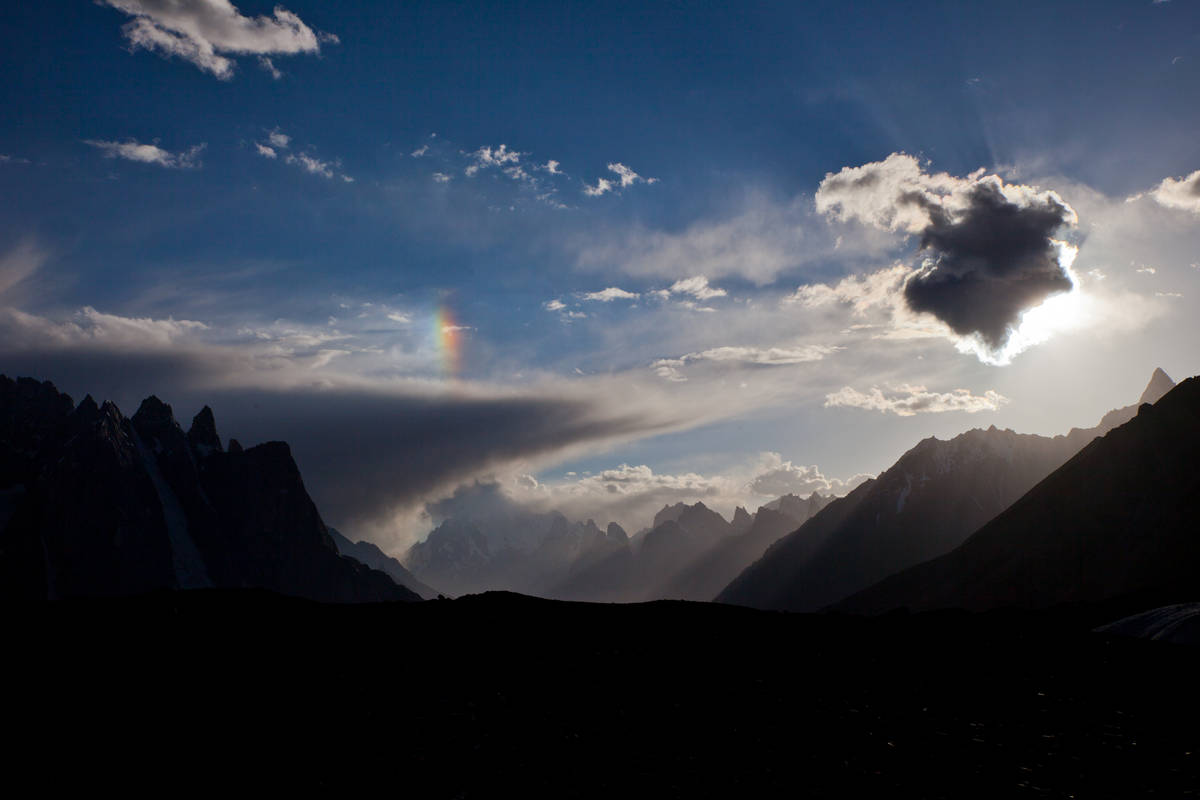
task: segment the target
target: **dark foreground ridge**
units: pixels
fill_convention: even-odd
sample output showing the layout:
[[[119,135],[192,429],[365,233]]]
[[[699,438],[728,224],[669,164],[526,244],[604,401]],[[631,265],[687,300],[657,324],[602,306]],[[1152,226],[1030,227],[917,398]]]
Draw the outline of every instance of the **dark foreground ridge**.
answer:
[[[359,792],[428,798],[553,797],[1112,797],[1181,796],[1200,785],[1200,734],[1195,725],[1200,654],[1192,648],[1092,633],[1097,624],[1123,616],[1116,606],[1031,613],[892,615],[876,618],[787,614],[708,604],[668,602],[624,606],[563,603],[497,594],[412,604],[321,605],[259,592],[202,590],[98,601],[55,603],[6,617],[6,728],[21,732],[6,747],[9,781],[20,786],[30,774],[45,789],[106,786],[252,791]]]

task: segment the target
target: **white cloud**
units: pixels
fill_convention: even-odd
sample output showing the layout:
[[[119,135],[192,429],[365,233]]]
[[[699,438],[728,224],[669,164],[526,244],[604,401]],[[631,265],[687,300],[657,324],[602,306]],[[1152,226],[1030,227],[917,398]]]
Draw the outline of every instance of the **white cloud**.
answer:
[[[432,179],[438,183],[447,183],[452,180],[452,176],[448,174],[441,172],[434,172],[432,175]]]
[[[972,413],[997,410],[1010,400],[993,390],[988,390],[981,396],[972,395],[968,389],[958,389],[944,393],[929,392],[924,386],[900,385],[889,396],[875,386],[866,394],[847,386],[826,396],[825,407],[852,407],[895,414],[901,416],[912,416],[918,413],[935,413],[957,411]]]
[[[858,474],[844,480],[824,476],[816,465],[796,465],[773,451],[761,454],[757,474],[747,483],[747,489],[755,494],[766,497],[775,497],[787,494],[807,496],[814,492],[824,495],[844,495],[871,478],[869,474]]]
[[[121,30],[133,49],[143,49],[181,58],[222,80],[233,77],[236,56],[253,55],[263,57],[272,74],[277,71],[268,57],[319,52],[321,43],[338,43],[337,36],[314,31],[296,15],[280,6],[275,7],[271,16],[246,17],[228,0],[97,0],[133,17]]]
[[[940,209],[953,218],[970,208],[970,192],[982,183],[992,186],[1008,201],[1023,207],[1034,203],[1050,201],[1062,207],[1065,224],[1077,224],[1078,217],[1056,192],[1026,185],[1005,183],[981,168],[961,178],[944,173],[926,173],[916,157],[894,152],[882,161],[844,168],[839,173],[827,173],[814,196],[817,212],[843,222],[856,221],[886,230],[914,234],[922,233],[931,223],[930,208]]]
[[[587,301],[608,302],[618,299],[635,299],[641,296],[637,293],[624,290],[617,287],[609,287],[599,291],[582,294],[582,299]]]
[[[608,170],[619,176],[621,188],[626,188],[638,182],[644,182],[650,184],[658,183],[658,178],[644,178],[630,168],[618,162],[619,163],[611,163],[607,165]]]
[[[130,139],[123,142],[95,140],[84,140],[85,143],[102,151],[106,158],[118,158],[170,168],[188,169],[201,167],[199,158],[206,145],[202,143],[180,152],[172,152],[164,149],[155,144],[145,144]]]
[[[603,178],[599,178],[595,186],[584,185],[583,192],[586,196],[594,197],[603,195],[613,189],[613,183],[607,179]]]
[[[284,160],[287,164],[299,166],[307,172],[328,179],[339,177],[344,183],[354,183],[354,178],[341,172],[341,159],[326,161],[305,153],[293,153],[287,155]]]
[[[644,178],[626,165],[616,162],[607,164],[607,169],[618,177],[616,181],[605,178],[598,178],[595,186],[584,184],[583,193],[587,196],[596,197],[620,188],[627,188],[639,182],[653,184],[658,182],[658,178]],[[548,162],[547,169],[551,163],[557,169],[558,162]],[[548,170],[556,174],[555,170]]]
[[[1169,208],[1186,211],[1200,215],[1200,169],[1182,178],[1166,178],[1156,187],[1148,192],[1149,196],[1162,206]],[[1129,200],[1136,200],[1143,195],[1135,195]]]
[[[474,176],[482,169],[493,167],[503,167],[510,164],[515,165],[519,163],[520,157],[527,154],[508,149],[506,144],[501,143],[498,147],[483,146],[468,155],[474,161],[464,171],[467,176]]]
[[[543,165],[534,168],[546,172],[551,175],[560,175],[564,174],[562,170],[559,169],[561,163],[556,160],[550,159]]]
[[[690,295],[698,300],[703,301],[728,295],[726,290],[709,286],[708,279],[703,276],[695,276],[678,280],[668,290],[673,293],[680,293]]]
[[[426,155],[429,149],[429,144],[425,144],[411,152],[411,157],[418,158],[422,157]]]
[[[400,324],[409,324],[412,320],[411,315],[403,312],[391,312],[386,315],[387,319]]]
[[[332,178],[334,175],[333,164],[302,153],[303,154],[289,154],[285,160],[289,164],[297,164],[310,173],[319,175],[326,178]]]
[[[566,308],[566,305],[559,299],[554,299],[544,303],[543,306],[547,311],[560,311]]]
[[[268,133],[268,141],[272,147],[279,149],[286,149],[290,146],[291,140],[290,136],[281,132],[278,127]]]
[[[277,151],[270,146],[259,143],[255,143],[255,148],[259,155],[271,159],[277,158]]]

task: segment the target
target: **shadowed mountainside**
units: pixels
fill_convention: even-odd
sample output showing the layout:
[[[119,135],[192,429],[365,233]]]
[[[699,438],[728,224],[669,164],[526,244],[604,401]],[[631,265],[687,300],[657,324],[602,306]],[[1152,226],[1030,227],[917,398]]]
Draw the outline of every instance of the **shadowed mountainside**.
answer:
[[[0,376],[0,591],[9,598],[30,600],[136,594],[163,589],[255,587],[324,601],[345,602],[419,599],[384,574],[338,554],[285,442],[270,442],[244,450],[235,440],[223,450],[210,409],[202,409],[186,435],[175,420],[170,407],[151,395],[130,420],[112,403],[97,406],[89,395],[77,406],[50,383]]]
[[[927,438],[903,455],[892,468],[830,505],[801,528],[775,544],[716,597],[717,601],[762,608],[811,611],[823,608],[894,573],[952,550],[1095,438],[1134,416],[1136,405],[1107,413],[1099,426],[1089,429],[1073,429],[1066,435],[1051,438],[992,428],[972,430],[946,441]],[[1153,397],[1173,384],[1161,370],[1156,370],[1142,397]]]
[[[1112,597],[1151,592],[1175,601],[1194,601],[1200,565],[1200,540],[1196,533],[1200,515],[1200,379],[1190,377],[1154,404],[1143,404],[1134,419],[1093,442],[951,553],[895,575],[837,605],[840,610],[873,613],[901,607],[913,609],[957,608],[982,609],[1010,606],[1041,608],[1064,602],[1096,601]]]
[[[397,584],[406,588],[418,595],[423,599],[436,599],[438,592],[420,581],[396,559],[387,555],[375,544],[362,540],[354,542],[331,526],[327,529],[340,555],[352,558],[370,568],[383,572],[393,579]]]

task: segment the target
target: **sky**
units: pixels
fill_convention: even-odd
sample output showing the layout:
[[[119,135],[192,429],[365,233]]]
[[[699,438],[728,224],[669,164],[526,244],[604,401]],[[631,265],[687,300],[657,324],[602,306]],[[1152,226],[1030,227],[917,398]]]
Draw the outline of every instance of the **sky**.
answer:
[[[426,506],[480,481],[522,502],[637,528],[663,502],[702,499],[724,512],[787,492],[841,492],[889,466],[920,439],[991,426],[1049,435],[1096,424],[1105,411],[1134,402],[1157,365],[1178,379],[1200,372],[1200,138],[1200,9],[1196,2],[896,3],[432,3],[187,0],[48,0],[0,10],[0,372],[48,379],[73,396],[114,400],[128,415],[151,392],[172,404],[183,426],[208,403],[224,437],[288,441],[326,522],[397,553],[430,530]]]

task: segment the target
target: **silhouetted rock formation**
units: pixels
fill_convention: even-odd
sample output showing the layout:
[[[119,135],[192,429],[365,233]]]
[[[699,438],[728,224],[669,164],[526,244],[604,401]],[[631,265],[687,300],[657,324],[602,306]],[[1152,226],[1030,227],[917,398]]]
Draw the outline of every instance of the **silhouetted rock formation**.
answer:
[[[0,376],[0,592],[10,597],[32,599],[126,595],[165,589],[217,587],[254,587],[324,601],[416,600],[416,596],[383,574],[339,556],[305,488],[286,444],[274,441],[245,450],[222,451],[210,409],[201,410],[186,436],[175,420],[170,407],[153,396],[146,399],[132,419],[126,419],[111,402],[98,407],[89,395],[74,409],[71,399],[48,383]]]
[[[952,552],[899,573],[840,603],[839,609],[872,613],[902,607],[913,609],[953,608],[982,609],[1010,606],[1042,608],[1061,603],[1095,601],[1141,594],[1176,600],[1195,600],[1200,569],[1200,547],[1196,536],[1200,502],[1200,382],[1193,377],[1173,389],[1154,405],[1143,404],[1133,420],[1097,439]]]
[[[837,601],[907,567],[951,551],[1091,441],[1135,412],[1132,406],[1106,414],[1100,426],[1090,429],[1073,429],[1068,435],[1051,438],[995,429],[969,431],[950,440],[926,439],[903,455],[894,466],[849,495],[833,502],[803,527],[777,543],[718,595],[718,601],[763,608],[814,611]],[[1143,396],[1157,392],[1169,379],[1158,369]]]
[[[408,589],[424,599],[435,599],[439,594],[436,590],[421,582],[395,558],[387,555],[375,544],[365,541],[354,542],[330,525],[327,529],[340,554],[353,559],[368,567],[385,573],[399,585]]]

